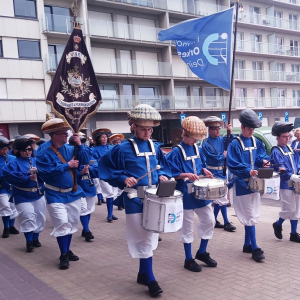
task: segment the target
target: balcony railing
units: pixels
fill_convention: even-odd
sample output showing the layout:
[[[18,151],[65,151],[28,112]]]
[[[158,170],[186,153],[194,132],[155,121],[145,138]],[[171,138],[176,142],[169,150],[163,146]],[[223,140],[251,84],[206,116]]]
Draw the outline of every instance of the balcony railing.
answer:
[[[123,3],[125,4],[136,5],[142,7],[147,7],[151,8],[167,10],[167,1],[169,0],[102,0],[100,1],[111,2]]]
[[[300,55],[300,48],[298,47],[279,45],[267,43],[257,42],[248,41],[240,40],[241,41],[237,41],[237,51],[266,54],[273,54],[287,56],[294,56],[299,57]]]
[[[216,110],[223,110],[228,108],[229,102],[229,98],[221,96],[212,96],[204,97],[206,96],[197,97],[185,96],[181,97],[175,96],[143,96],[123,95],[119,95],[109,98],[103,97],[102,101],[103,101],[99,108],[99,111],[107,110],[110,111],[119,111],[132,109],[134,107],[139,104],[147,104],[159,110],[166,110],[179,111],[183,109],[186,110],[207,110],[211,111]]]
[[[266,98],[253,98],[239,97],[235,97],[235,106],[237,109],[252,108],[281,108],[289,107],[300,108],[300,98],[286,98],[282,97]]]
[[[104,58],[93,62],[95,73],[98,74],[108,74],[112,76],[115,75],[138,76],[163,77],[172,77],[172,67],[170,63],[163,62],[159,62],[136,60],[106,59]],[[48,54],[45,58],[45,63],[47,72],[55,72],[58,66],[60,60],[60,56],[52,54]]]
[[[236,80],[254,81],[273,81],[292,82],[300,82],[300,73],[292,72],[277,71],[261,70],[236,69],[235,68],[234,75],[234,76]]]
[[[274,1],[282,2],[286,3],[299,5],[300,3],[300,1],[298,0],[276,0]]]
[[[48,14],[44,14],[41,18],[42,28],[43,33],[48,32],[56,32],[60,33],[71,34],[71,33],[73,29],[73,22],[72,24],[73,18],[74,17],[61,15]],[[77,17],[77,21],[82,24],[83,24],[83,19]],[[83,25],[82,28],[83,34],[85,34],[85,31]]]
[[[240,22],[252,24],[261,25],[272,27],[297,31],[300,31],[300,23],[297,21],[281,18],[275,17],[270,15],[266,15],[247,12],[240,12],[239,15],[238,19]]]
[[[169,41],[162,42],[157,39],[158,33],[163,29],[159,28],[146,26],[141,26],[132,24],[115,22],[99,20],[100,19],[89,19],[89,23],[90,33],[91,36],[97,36],[109,38],[115,38],[125,40],[134,40],[142,42],[166,43],[168,44],[171,42]]]

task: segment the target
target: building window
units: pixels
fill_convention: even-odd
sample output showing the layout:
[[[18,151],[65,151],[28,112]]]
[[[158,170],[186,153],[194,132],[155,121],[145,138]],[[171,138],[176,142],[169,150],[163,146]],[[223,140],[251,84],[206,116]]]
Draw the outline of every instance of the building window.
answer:
[[[208,108],[214,108],[218,107],[219,108],[224,107],[223,98],[223,90],[220,88],[209,87],[205,87],[204,92],[205,90],[206,106]]]
[[[294,106],[298,106],[299,108],[300,104],[300,90],[292,90],[293,96],[293,104]]]
[[[236,103],[236,107],[246,107],[246,88],[235,88],[235,95]]]
[[[263,68],[263,63],[261,62],[259,62],[255,61],[257,62],[252,62],[253,74],[253,80],[262,80],[264,79]]]
[[[159,87],[157,86],[139,86],[139,100],[141,104],[148,104],[155,108],[160,108],[161,106],[161,100],[159,94]]]
[[[289,28],[292,30],[297,30],[298,28],[298,16],[294,14],[289,14]]]
[[[251,34],[251,51],[254,52],[258,52],[260,53],[262,49],[262,45],[261,40],[262,42],[262,36],[257,34]]]
[[[60,32],[64,33],[68,33],[72,31],[73,25],[71,24],[70,9],[68,8],[52,6],[44,6],[46,27],[48,31]]]
[[[38,41],[22,40],[18,40],[18,46],[19,58],[34,59],[39,59],[41,58],[40,47],[40,42]]]
[[[290,40],[290,49],[287,54],[291,55],[292,56],[298,56],[299,50],[298,52],[299,46],[298,40]]]
[[[244,80],[245,78],[245,61],[240,60],[236,60],[235,63],[235,68],[234,73],[235,79],[237,79]]]
[[[2,45],[2,41],[0,38],[0,57],[3,57]]]
[[[244,33],[242,32],[237,32],[237,41],[236,50],[240,51],[244,51]]]
[[[16,17],[23,17],[36,19],[37,17],[36,6],[36,2],[33,0],[14,0],[14,13]]]
[[[263,107],[265,106],[264,99],[265,95],[265,91],[264,88],[255,88],[254,91],[254,106],[257,107]]]
[[[260,9],[259,7],[249,6],[250,19],[250,23],[256,24],[260,24]]]
[[[118,86],[113,84],[99,84],[99,88],[101,93],[103,103],[100,105],[100,109],[110,109],[110,110],[119,108],[120,107],[119,103],[119,99]]]
[[[48,59],[49,65],[49,70],[47,71],[55,71],[57,68],[60,61],[65,48],[65,45],[48,45],[48,51],[49,55]]]

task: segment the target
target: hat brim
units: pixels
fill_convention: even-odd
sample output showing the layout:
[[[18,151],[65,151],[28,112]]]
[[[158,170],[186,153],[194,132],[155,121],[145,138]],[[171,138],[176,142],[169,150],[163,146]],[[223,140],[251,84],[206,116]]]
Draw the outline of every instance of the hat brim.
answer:
[[[133,124],[135,124],[141,126],[156,127],[160,125],[160,121],[154,120],[147,120],[135,119],[137,120],[132,119]]]
[[[43,132],[47,134],[61,131],[66,130],[70,130],[72,129],[68,126],[61,126],[63,127],[55,128],[44,129]]]
[[[119,139],[124,140],[125,138],[123,134],[115,134],[113,135],[109,138],[110,143],[111,142],[112,142]]]
[[[217,127],[215,126],[219,127],[222,127],[224,124],[224,122],[214,121],[216,122],[204,122],[205,126],[208,127]]]

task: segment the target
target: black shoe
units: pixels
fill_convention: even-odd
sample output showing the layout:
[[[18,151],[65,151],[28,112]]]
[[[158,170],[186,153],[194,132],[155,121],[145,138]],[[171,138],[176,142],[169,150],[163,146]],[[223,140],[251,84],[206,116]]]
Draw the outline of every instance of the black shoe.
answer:
[[[149,292],[152,298],[153,297],[157,297],[159,294],[163,292],[163,291],[158,284],[158,282],[154,280],[155,281],[151,281],[148,285]]]
[[[33,252],[34,251],[34,247],[33,242],[27,242],[26,244],[26,248],[27,252]]]
[[[224,228],[224,225],[220,223],[220,222],[216,220],[215,228]]]
[[[192,258],[193,259],[187,260],[189,261],[185,260],[184,267],[186,269],[193,272],[200,272],[202,269],[200,265],[198,265],[196,261]]]
[[[112,223],[113,221],[112,217],[110,218],[107,217],[107,222]]]
[[[230,207],[231,207],[231,203],[229,203],[225,206]]]
[[[42,246],[38,239],[34,239],[33,242],[33,246],[36,247],[41,247]]]
[[[256,262],[260,262],[263,259],[265,259],[265,256],[263,254],[264,252],[259,248],[255,249],[252,253],[252,260],[253,258]]]
[[[10,234],[19,234],[19,231],[13,226],[9,228]]]
[[[102,205],[102,201],[98,199],[98,200],[97,204],[100,205]]]
[[[236,230],[236,227],[234,226],[229,222],[224,225],[224,230],[230,232],[232,232]]]
[[[123,209],[124,208],[120,206],[119,205],[118,210],[122,211]]]
[[[112,216],[113,221],[114,220],[118,220],[118,217],[117,217],[113,215]]]
[[[195,258],[203,262],[208,266],[211,267],[215,267],[217,266],[217,262],[211,258],[209,253],[207,252],[203,253],[205,254],[200,254],[198,250]]]
[[[85,232],[86,231],[82,230],[81,237],[85,237]]]
[[[10,232],[9,228],[4,228],[3,231],[2,238],[8,238],[10,233]]]
[[[78,261],[79,259],[80,258],[76,255],[70,250],[69,249],[67,254],[68,256],[68,260],[71,261]]]
[[[142,284],[146,286],[148,286],[148,283],[146,273],[141,273],[143,274],[138,273],[137,279],[137,283]]]
[[[85,232],[85,241],[89,242],[90,240],[94,239],[94,237],[92,233],[90,232],[92,231],[89,231]]]
[[[282,239],[283,238],[282,233],[282,226],[277,224],[277,222],[274,222],[273,224],[274,234],[278,239]]]
[[[158,241],[162,241],[162,239],[159,235],[158,240]]]
[[[298,233],[296,232],[292,234],[291,232],[290,237],[290,241],[300,243],[300,237]]]
[[[59,258],[60,260],[59,269],[63,269],[62,270],[70,268],[69,267],[69,260],[68,253],[66,253],[62,254]]]
[[[244,244],[243,248],[243,252],[246,253],[252,253],[252,245],[250,244],[249,246],[245,246]]]
[[[106,203],[105,199],[102,199],[101,201],[102,203]]]

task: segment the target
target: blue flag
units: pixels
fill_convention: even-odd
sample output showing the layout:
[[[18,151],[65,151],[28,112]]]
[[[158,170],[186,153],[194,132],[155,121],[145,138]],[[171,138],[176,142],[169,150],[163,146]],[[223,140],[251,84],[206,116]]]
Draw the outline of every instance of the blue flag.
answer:
[[[188,20],[175,25],[168,29],[159,32],[158,37],[160,41],[171,40],[175,40],[178,54],[183,60],[194,74],[206,81],[227,90],[230,90],[231,82],[231,58],[233,23],[233,8],[205,17],[196,19]]]

